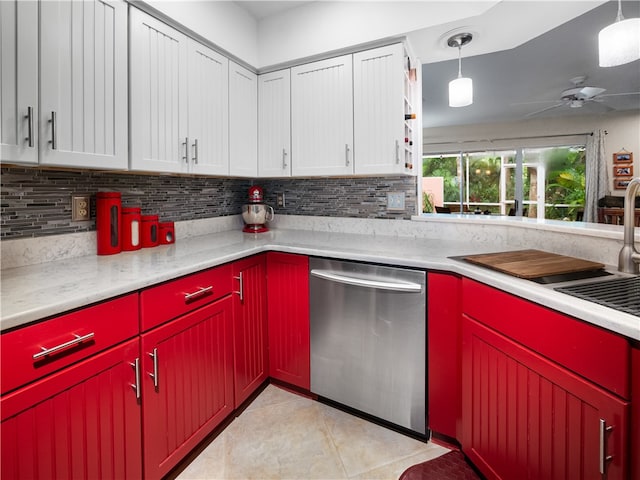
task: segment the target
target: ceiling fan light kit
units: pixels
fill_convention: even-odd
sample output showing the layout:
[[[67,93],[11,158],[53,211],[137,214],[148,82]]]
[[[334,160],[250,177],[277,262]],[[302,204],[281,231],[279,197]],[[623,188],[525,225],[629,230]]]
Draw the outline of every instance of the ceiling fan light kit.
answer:
[[[640,18],[636,18],[624,19],[622,13],[621,0],[618,0],[618,10],[616,21],[612,24],[604,28],[600,31],[598,36],[599,52],[599,67],[610,67],[622,65],[640,59]]]
[[[458,48],[459,63],[458,76],[457,78],[449,82],[449,107],[463,107],[473,104],[473,83],[471,78],[466,77],[462,77],[461,68],[461,47],[470,43],[473,37],[471,33],[460,33],[450,37],[447,42],[448,47]]]

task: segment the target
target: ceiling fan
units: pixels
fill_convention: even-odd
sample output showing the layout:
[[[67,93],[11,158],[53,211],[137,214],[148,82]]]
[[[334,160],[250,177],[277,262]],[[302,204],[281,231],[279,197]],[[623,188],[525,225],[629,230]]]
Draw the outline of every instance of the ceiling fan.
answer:
[[[584,85],[587,76],[577,76],[570,80],[574,86],[563,91],[560,95],[559,100],[532,102],[530,103],[542,103],[555,102],[554,104],[539,110],[526,114],[525,117],[531,117],[550,110],[562,107],[580,108],[595,101],[600,104],[599,109],[603,111],[610,111],[615,109],[602,103],[605,97],[631,95],[638,95],[640,92],[605,94],[605,88]]]

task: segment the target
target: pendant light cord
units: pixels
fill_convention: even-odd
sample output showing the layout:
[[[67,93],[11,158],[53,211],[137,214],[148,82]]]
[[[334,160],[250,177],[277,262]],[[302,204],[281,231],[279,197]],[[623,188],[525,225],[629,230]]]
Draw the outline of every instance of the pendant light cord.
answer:
[[[458,46],[459,54],[459,65],[458,78],[462,78],[461,69],[461,46],[462,46],[459,42]]]
[[[622,13],[622,9],[621,0],[618,0],[618,9],[617,13],[616,22],[619,22],[624,20],[624,17]]]

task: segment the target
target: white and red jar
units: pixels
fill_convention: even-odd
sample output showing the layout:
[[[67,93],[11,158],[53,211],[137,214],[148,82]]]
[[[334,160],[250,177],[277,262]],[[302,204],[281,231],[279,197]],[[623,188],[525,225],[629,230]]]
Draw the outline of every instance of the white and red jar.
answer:
[[[158,246],[159,242],[159,234],[158,215],[141,215],[141,239],[142,247],[146,248]]]
[[[121,237],[121,247],[123,251],[132,251],[140,249],[142,247],[141,236],[141,207],[122,207],[122,214]]]
[[[96,219],[97,241],[97,255],[107,255],[119,253],[121,250],[121,240],[120,236],[121,226],[121,192],[97,192],[96,197]]]

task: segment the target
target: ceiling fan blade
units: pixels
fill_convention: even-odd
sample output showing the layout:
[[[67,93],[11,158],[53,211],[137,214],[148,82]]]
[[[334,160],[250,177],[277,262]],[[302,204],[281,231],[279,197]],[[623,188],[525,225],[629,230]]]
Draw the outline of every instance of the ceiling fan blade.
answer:
[[[599,102],[595,101],[589,101],[584,103],[583,107],[589,111],[599,113],[604,113],[616,110],[616,109],[604,103]]]
[[[554,99],[552,100],[543,100],[524,102],[510,103],[510,106],[527,105],[537,104],[558,102],[558,99]]]
[[[599,98],[605,97],[616,96],[635,95],[640,95],[640,92],[628,92],[624,93],[618,93],[606,94],[598,95]]]
[[[558,103],[556,104],[548,107],[529,113],[524,116],[526,117],[530,117],[544,112],[565,105],[564,103]]]

